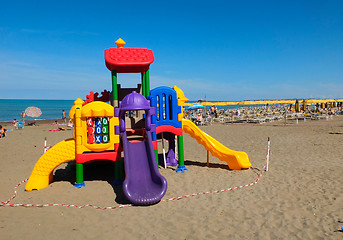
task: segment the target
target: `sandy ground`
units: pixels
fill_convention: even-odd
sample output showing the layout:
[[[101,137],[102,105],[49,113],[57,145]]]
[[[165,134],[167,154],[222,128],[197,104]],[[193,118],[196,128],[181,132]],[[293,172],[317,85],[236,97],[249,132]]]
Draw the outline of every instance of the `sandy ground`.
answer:
[[[173,168],[160,169],[161,174],[165,176],[168,182],[168,188],[165,199],[199,192],[217,190],[248,184],[256,180],[265,162],[267,142],[267,137],[271,138],[271,153],[269,171],[264,173],[258,184],[237,190],[197,196],[174,201],[162,202],[148,207],[129,207],[111,210],[84,209],[60,207],[0,207],[0,239],[178,239],[343,239],[342,227],[343,223],[343,146],[343,116],[335,116],[330,120],[320,120],[295,123],[289,120],[285,125],[283,121],[263,124],[217,124],[199,127],[232,150],[241,150],[247,152],[253,167],[242,171],[230,171],[225,163],[210,155],[210,168],[206,168],[206,150],[186,134],[184,140],[186,165],[190,172],[176,173]],[[85,179],[86,187],[78,189],[73,186],[75,179],[75,163],[63,164],[55,170],[53,183],[40,191],[24,192],[24,184],[18,188],[18,196],[10,203],[60,203],[80,205],[91,204],[103,207],[114,206],[127,203],[119,187],[114,187],[110,184],[113,179],[113,163],[90,165],[85,168]],[[47,137],[49,145],[53,145],[62,140],[72,137],[72,130],[67,127],[66,131],[54,132],[47,131],[57,126],[46,126],[40,121],[39,126],[9,131],[6,138],[0,140],[1,163],[0,174],[0,200],[5,201],[13,195],[13,187],[19,182],[29,177],[36,162],[43,153],[44,137]]]

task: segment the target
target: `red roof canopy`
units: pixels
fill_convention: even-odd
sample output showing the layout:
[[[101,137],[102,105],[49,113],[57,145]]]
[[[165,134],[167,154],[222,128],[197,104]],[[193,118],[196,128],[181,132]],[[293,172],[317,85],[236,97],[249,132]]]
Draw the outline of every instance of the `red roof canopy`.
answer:
[[[106,65],[109,70],[113,71],[113,70],[119,73],[133,73],[144,72],[148,70],[151,64],[154,60],[154,56],[152,50],[144,48],[111,48],[105,50],[105,61]]]

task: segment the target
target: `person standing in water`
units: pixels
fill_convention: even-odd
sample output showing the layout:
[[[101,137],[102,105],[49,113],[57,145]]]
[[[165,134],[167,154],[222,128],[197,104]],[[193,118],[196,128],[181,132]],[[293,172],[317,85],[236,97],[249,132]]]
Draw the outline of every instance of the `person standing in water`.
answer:
[[[65,123],[66,123],[66,115],[65,110],[62,110],[62,122]]]
[[[26,116],[25,111],[22,111],[21,116],[22,114],[23,123],[25,123],[25,118]]]

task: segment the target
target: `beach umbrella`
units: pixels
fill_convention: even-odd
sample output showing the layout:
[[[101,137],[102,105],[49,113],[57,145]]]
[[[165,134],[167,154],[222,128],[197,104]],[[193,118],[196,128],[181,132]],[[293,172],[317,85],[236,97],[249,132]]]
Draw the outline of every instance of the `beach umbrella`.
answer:
[[[194,104],[185,109],[188,110],[197,109],[204,108],[204,106],[200,104]]]
[[[303,109],[301,110],[306,111],[306,101],[304,99],[302,105],[303,103],[302,108]]]
[[[32,106],[25,109],[25,114],[30,117],[39,117],[42,113],[40,109],[36,107]]]
[[[300,112],[300,107],[299,102],[300,101],[296,100],[295,107],[295,112]]]

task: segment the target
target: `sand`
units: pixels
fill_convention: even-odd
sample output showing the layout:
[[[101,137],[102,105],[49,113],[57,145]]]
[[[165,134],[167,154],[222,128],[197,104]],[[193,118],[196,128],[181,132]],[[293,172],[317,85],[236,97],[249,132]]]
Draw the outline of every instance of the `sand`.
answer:
[[[216,124],[199,127],[232,150],[241,150],[247,152],[253,167],[242,171],[231,171],[224,162],[210,155],[210,168],[206,168],[206,150],[186,134],[184,140],[186,165],[190,172],[176,173],[173,168],[160,169],[161,174],[165,176],[168,182],[168,188],[165,199],[199,192],[217,190],[248,184],[256,180],[265,162],[267,142],[269,136],[271,141],[271,154],[269,171],[264,173],[258,184],[237,190],[196,196],[174,201],[163,202],[147,207],[129,207],[111,210],[99,210],[92,208],[45,207],[41,208],[0,206],[0,239],[168,239],[343,239],[341,228],[343,224],[343,166],[343,116],[334,116],[333,119],[302,122],[274,122],[262,124]],[[127,203],[119,187],[114,188],[109,184],[113,179],[112,163],[91,165],[86,168],[85,179],[86,187],[78,189],[73,186],[75,179],[75,167],[72,162],[60,166],[55,172],[54,181],[49,187],[36,191],[28,192],[24,191],[24,184],[18,188],[18,196],[10,203],[60,203],[80,205],[91,204],[103,207],[114,206]],[[29,177],[35,164],[43,152],[44,136],[48,138],[48,145],[53,145],[72,136],[72,129],[53,133],[47,130],[58,127],[39,124],[39,126],[10,131],[5,139],[0,139],[1,164],[0,173],[0,201],[6,201],[13,193],[13,187],[19,182]]]

